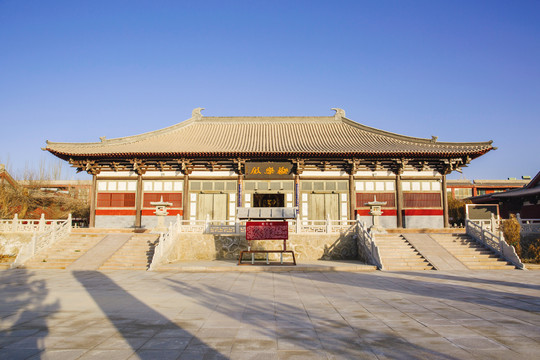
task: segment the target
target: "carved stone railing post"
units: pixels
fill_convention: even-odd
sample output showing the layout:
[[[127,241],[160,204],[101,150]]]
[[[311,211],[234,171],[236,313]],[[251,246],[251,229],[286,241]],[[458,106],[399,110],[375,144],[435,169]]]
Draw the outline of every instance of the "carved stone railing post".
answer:
[[[45,230],[45,217],[44,213],[42,213],[39,221],[39,232],[44,232]]]
[[[210,232],[210,214],[207,214],[207,215],[205,219],[205,232],[208,233]]]
[[[57,231],[56,225],[55,227],[54,224],[52,230],[51,243],[54,243],[56,239],[56,235]]]
[[[330,216],[331,215],[327,214],[326,221],[326,233],[331,233],[331,223]]]
[[[12,231],[16,232],[17,230],[19,221],[18,220],[18,214],[17,212],[14,216],[12,223]]]
[[[491,232],[494,233],[496,232],[497,225],[496,223],[496,219],[493,213],[491,213]]]
[[[31,250],[32,248],[31,254],[33,257],[36,253],[37,248],[37,235],[35,232],[32,236],[31,243]]]
[[[240,234],[240,222],[238,218],[239,217],[235,217],[235,234]]]
[[[482,221],[480,225],[481,231],[481,237],[482,243],[486,244],[485,235],[484,228],[484,224]]]

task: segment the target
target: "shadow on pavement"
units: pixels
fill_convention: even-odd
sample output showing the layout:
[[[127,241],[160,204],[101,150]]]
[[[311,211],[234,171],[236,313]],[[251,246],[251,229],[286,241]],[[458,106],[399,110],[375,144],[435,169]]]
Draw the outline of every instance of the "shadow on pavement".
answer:
[[[45,280],[32,280],[33,274],[24,269],[0,271],[0,359],[19,359],[26,358],[45,350],[44,340],[49,334],[48,318],[54,315],[59,309],[58,300],[49,304],[45,303],[49,292]]]
[[[332,357],[356,359],[375,359],[379,356],[396,359],[436,359],[451,360],[457,358],[450,355],[428,349],[408,342],[388,328],[384,330],[376,326],[352,326],[335,310],[330,311],[316,303],[304,304],[301,298],[296,297],[280,298],[274,296],[273,274],[254,275],[250,274],[237,274],[238,278],[230,288],[223,288],[219,285],[193,284],[174,279],[167,279],[172,289],[183,294],[188,294],[206,308],[213,310],[223,318],[230,320],[231,324],[240,321],[242,326],[235,342],[236,349],[240,351],[264,351],[271,353],[276,350],[311,351],[319,356],[321,351],[325,351]],[[294,289],[283,293],[295,295]]]
[[[190,355],[194,358],[226,359],[226,357],[173,322],[126,291],[103,273],[95,271],[74,271],[73,275],[84,287],[109,320],[136,353],[139,359],[148,360],[171,358]],[[196,343],[196,348],[184,351],[190,343]],[[163,332],[168,333],[167,337],[153,336]],[[150,340],[141,342],[142,337]],[[186,351],[191,353],[186,355]]]
[[[374,290],[399,293],[418,296],[440,300],[458,301],[485,306],[490,306],[508,309],[516,309],[536,312],[540,311],[539,297],[523,294],[514,294],[513,299],[509,299],[508,292],[485,288],[477,288],[469,286],[450,283],[438,282],[441,275],[433,271],[423,272],[386,272],[389,276],[372,273],[368,274],[356,273],[327,273],[323,276],[317,277],[316,281],[323,281],[334,284],[339,284]],[[474,278],[464,278],[463,282],[474,282]],[[413,279],[417,276],[423,276],[427,280]],[[291,273],[292,276],[305,276],[298,273]],[[435,281],[428,281],[427,278],[433,278]],[[486,284],[492,284],[488,280]]]
[[[413,276],[420,276],[432,278],[437,278],[446,280],[457,281],[468,283],[473,282],[485,284],[505,286],[540,290],[540,285],[527,284],[518,282],[512,282],[493,279],[488,279],[480,278],[476,275],[474,271],[463,271],[467,274],[472,276],[458,276],[454,274],[442,274],[435,272],[422,272],[401,272],[401,274],[405,274]],[[515,270],[519,275],[520,270]]]

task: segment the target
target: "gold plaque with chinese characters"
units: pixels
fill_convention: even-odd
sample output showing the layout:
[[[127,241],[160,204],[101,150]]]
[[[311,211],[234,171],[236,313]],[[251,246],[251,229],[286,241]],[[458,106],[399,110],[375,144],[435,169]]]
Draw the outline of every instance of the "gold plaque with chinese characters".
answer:
[[[245,167],[245,179],[288,179],[292,177],[292,170],[293,164],[288,162],[246,162]]]

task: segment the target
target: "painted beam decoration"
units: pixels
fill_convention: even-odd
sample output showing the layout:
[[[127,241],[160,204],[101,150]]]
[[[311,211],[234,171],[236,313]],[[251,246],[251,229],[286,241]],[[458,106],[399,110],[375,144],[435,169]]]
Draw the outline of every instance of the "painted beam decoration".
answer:
[[[285,221],[281,222],[269,222],[251,221],[247,221],[246,224],[246,240],[284,240],[288,239],[288,222]]]
[[[287,179],[292,178],[292,172],[293,164],[289,162],[246,162],[245,167],[246,167],[245,174],[245,179]]]

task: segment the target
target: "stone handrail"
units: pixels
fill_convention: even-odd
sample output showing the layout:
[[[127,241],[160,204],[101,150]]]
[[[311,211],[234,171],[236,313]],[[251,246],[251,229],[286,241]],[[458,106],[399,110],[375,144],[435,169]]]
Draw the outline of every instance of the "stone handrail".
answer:
[[[231,220],[213,220],[208,219],[204,220],[179,220],[179,232],[184,233],[201,233],[224,234],[234,234],[238,235],[245,232],[245,221]],[[287,220],[289,224],[289,233],[336,233],[349,231],[356,225],[356,220],[333,220],[327,219],[325,220]]]
[[[520,224],[520,232],[522,235],[533,234],[540,234],[540,219],[522,219],[519,213],[515,216]]]
[[[67,220],[52,220],[51,222],[44,232],[34,231],[31,242],[23,245],[20,250],[15,260],[11,266],[12,268],[17,267],[23,264],[36,254],[51,246],[54,243],[59,240],[67,238],[71,232],[72,226],[72,217],[70,213]]]
[[[501,228],[502,220],[494,218],[493,215],[491,219],[470,219],[468,220],[480,226],[484,226],[486,228],[490,228],[493,233],[498,232]]]
[[[383,270],[383,266],[380,255],[379,250],[376,244],[373,239],[372,234],[368,230],[364,223],[357,219],[356,222],[356,229],[358,238],[358,242],[359,246],[368,257],[368,259],[372,264],[377,266],[379,270]]]
[[[14,218],[10,220],[0,220],[0,232],[43,232],[62,223],[66,220],[47,220],[44,218],[44,214],[42,214],[40,219],[19,219],[17,214],[15,214]]]
[[[150,265],[149,270],[153,270],[159,265],[165,263],[168,255],[172,250],[175,242],[181,232],[182,226],[183,221],[181,220],[179,215],[177,215],[176,223],[170,223],[167,232],[161,233],[159,237],[158,242],[154,249],[154,254]]]
[[[500,231],[498,236],[496,235],[482,225],[479,225],[469,220],[466,220],[466,233],[476,241],[489,248],[500,256],[520,269],[524,269],[524,266],[516,252],[514,247],[510,245],[505,241],[504,236]]]

